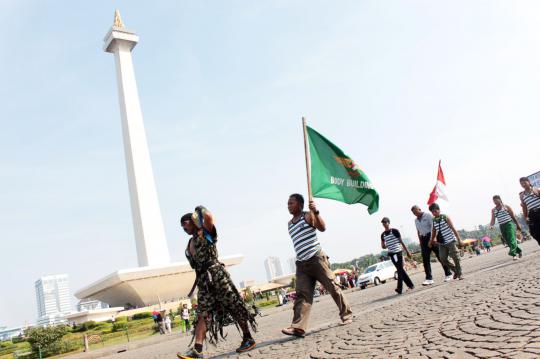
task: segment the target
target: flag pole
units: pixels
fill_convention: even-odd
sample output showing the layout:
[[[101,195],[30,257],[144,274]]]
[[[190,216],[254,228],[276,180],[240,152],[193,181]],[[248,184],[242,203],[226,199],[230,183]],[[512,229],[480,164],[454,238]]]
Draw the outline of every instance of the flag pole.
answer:
[[[310,155],[307,136],[307,122],[305,118],[306,117],[302,117],[303,132],[304,140],[305,159],[306,167],[307,180],[308,190],[308,196],[309,202],[313,200],[311,185],[311,170]]]
[[[309,147],[308,143],[307,128],[307,122],[305,118],[306,117],[302,117],[302,121],[304,141],[305,158],[306,168],[307,179],[308,191],[308,197],[310,203],[313,199],[311,184],[311,165]],[[313,222],[313,226],[316,227],[316,217],[314,213],[310,211]]]

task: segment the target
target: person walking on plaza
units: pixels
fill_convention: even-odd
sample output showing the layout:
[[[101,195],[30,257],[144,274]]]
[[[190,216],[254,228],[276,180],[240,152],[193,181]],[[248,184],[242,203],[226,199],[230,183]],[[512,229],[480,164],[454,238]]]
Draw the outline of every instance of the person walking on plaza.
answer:
[[[411,209],[412,213],[416,216],[415,223],[420,244],[425,275],[425,280],[421,285],[431,285],[434,283],[432,274],[430,258],[431,258],[431,251],[435,254],[436,258],[440,263],[439,251],[438,246],[431,246],[429,245],[431,238],[431,233],[433,225],[433,219],[431,215],[422,211],[416,204]],[[445,274],[445,282],[453,279],[453,275],[447,266],[441,263]]]
[[[488,237],[486,236],[482,238],[482,244],[487,253],[490,253],[491,251],[492,244],[491,243],[491,239]],[[508,246],[507,244],[506,246]]]
[[[453,279],[464,279],[462,272],[458,248],[463,246],[461,238],[454,226],[452,221],[449,216],[440,213],[440,208],[437,203],[433,203],[428,207],[433,216],[433,225],[430,243],[432,247],[439,245],[439,255],[441,262],[449,268],[454,274]],[[453,264],[449,261],[448,257],[451,257],[454,263]]]
[[[156,318],[159,332],[161,334],[165,334],[165,326],[163,314],[162,312],[157,312]]]
[[[523,210],[524,217],[528,224],[530,233],[533,238],[537,240],[538,244],[540,245],[540,190],[532,185],[530,181],[527,177],[523,177],[519,179],[521,185],[524,190],[520,194],[521,205]]]
[[[256,329],[255,317],[245,304],[224,265],[219,262],[216,244],[218,238],[213,216],[204,206],[197,206],[194,213],[185,214],[181,219],[181,226],[190,237],[185,253],[191,267],[195,270],[196,280],[190,296],[196,286],[198,290],[197,299],[197,320],[195,327],[194,347],[189,349],[185,354],[180,353],[176,354],[180,359],[203,358],[202,347],[208,331],[211,343],[217,343],[219,334],[223,337],[223,328],[230,324],[236,324],[241,330],[243,334],[242,342],[236,350],[239,354],[255,348],[256,343],[251,334],[249,328]]]
[[[186,332],[187,332],[191,329],[190,322],[190,311],[188,308],[187,304],[183,304],[181,312],[181,318],[183,321],[183,327],[184,327]]]
[[[499,228],[502,236],[510,249],[508,254],[515,259],[522,257],[522,252],[517,242],[516,233],[516,229],[521,232],[521,227],[511,207],[504,204],[500,196],[496,195],[493,198],[493,203],[495,203],[495,207],[491,211],[491,221],[489,224],[489,228],[493,228],[496,219],[499,224]]]
[[[170,316],[165,314],[165,320],[164,320],[166,331],[169,334],[173,333],[172,332],[172,322]]]
[[[403,290],[403,281],[410,290],[414,289],[414,285],[404,268],[403,257],[402,253],[404,249],[408,258],[411,258],[411,254],[402,239],[399,230],[390,227],[390,218],[384,217],[381,222],[383,225],[385,230],[381,233],[381,246],[383,249],[387,249],[389,257],[396,268],[398,275],[398,280],[397,287],[395,290],[398,294],[402,294]]]
[[[335,277],[330,268],[329,257],[323,252],[317,237],[317,230],[324,232],[326,228],[325,223],[316,207],[314,202],[310,201],[309,206],[310,212],[304,212],[304,197],[299,194],[292,194],[288,201],[288,211],[293,216],[288,225],[288,229],[296,254],[296,299],[294,303],[292,325],[281,330],[283,334],[300,337],[304,337],[307,327],[311,309],[316,281],[320,282],[331,295],[339,310],[339,315],[343,324],[350,324],[352,320],[352,312],[348,303],[335,281]]]

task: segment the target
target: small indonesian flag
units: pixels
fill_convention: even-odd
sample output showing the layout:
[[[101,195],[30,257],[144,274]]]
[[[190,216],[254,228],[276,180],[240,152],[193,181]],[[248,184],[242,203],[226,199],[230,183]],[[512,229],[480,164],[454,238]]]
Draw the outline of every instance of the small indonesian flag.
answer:
[[[441,161],[439,161],[437,180],[436,184],[433,190],[430,194],[429,199],[427,204],[430,205],[438,200],[439,198],[448,201],[448,199],[446,195],[446,184],[443,172],[441,166]]]

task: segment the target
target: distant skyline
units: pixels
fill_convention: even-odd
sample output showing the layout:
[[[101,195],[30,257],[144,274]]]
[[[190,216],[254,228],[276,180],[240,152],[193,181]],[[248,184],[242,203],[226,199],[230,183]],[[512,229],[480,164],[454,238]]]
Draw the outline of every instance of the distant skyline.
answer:
[[[269,282],[273,279],[280,276],[284,275],[281,261],[279,257],[275,257],[271,256],[273,257],[267,257],[264,262],[266,273],[266,280]]]
[[[69,282],[69,276],[66,274],[58,274],[39,278],[35,283],[35,291],[37,306],[37,318],[36,323],[39,325],[44,325],[59,324],[65,322],[64,316],[72,312],[71,296]]]
[[[316,200],[328,230],[318,236],[331,261],[342,262],[380,250],[381,217],[388,216],[405,237],[416,238],[411,206],[418,203],[423,209],[434,184],[438,160],[442,160],[450,202],[442,204],[458,228],[470,229],[489,222],[494,193],[519,212],[519,178],[540,170],[536,155],[540,89],[540,3],[533,1],[395,1],[390,4],[378,1],[345,1],[330,4],[322,1],[231,1],[224,3],[193,1],[151,3],[101,0],[85,3],[21,1],[0,1],[0,119],[0,184],[3,194],[0,203],[0,226],[3,239],[0,264],[5,289],[0,297],[0,325],[14,326],[36,321],[34,281],[49,274],[69,273],[71,293],[116,270],[137,266],[125,165],[113,58],[102,50],[103,38],[111,25],[116,7],[120,10],[124,24],[141,36],[133,57],[155,181],[172,261],[183,261],[187,237],[179,225],[179,217],[201,203],[214,213],[219,235],[218,247],[221,255],[244,254],[244,263],[230,269],[234,280],[265,281],[264,258],[271,256],[287,259],[295,255],[287,230],[288,213],[286,203],[289,194],[307,192],[300,117],[305,115],[310,125],[345,151],[367,174],[380,195],[380,210],[370,217],[365,206],[351,206],[324,199]]]

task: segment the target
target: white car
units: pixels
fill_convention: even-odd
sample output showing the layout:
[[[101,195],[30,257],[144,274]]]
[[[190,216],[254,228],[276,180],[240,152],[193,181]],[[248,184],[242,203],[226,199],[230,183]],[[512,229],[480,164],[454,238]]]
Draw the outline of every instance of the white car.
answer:
[[[393,263],[389,260],[387,260],[370,266],[366,268],[363,274],[358,278],[359,285],[362,289],[366,288],[370,283],[376,286],[387,281],[387,280],[392,278],[397,279],[397,272]]]

